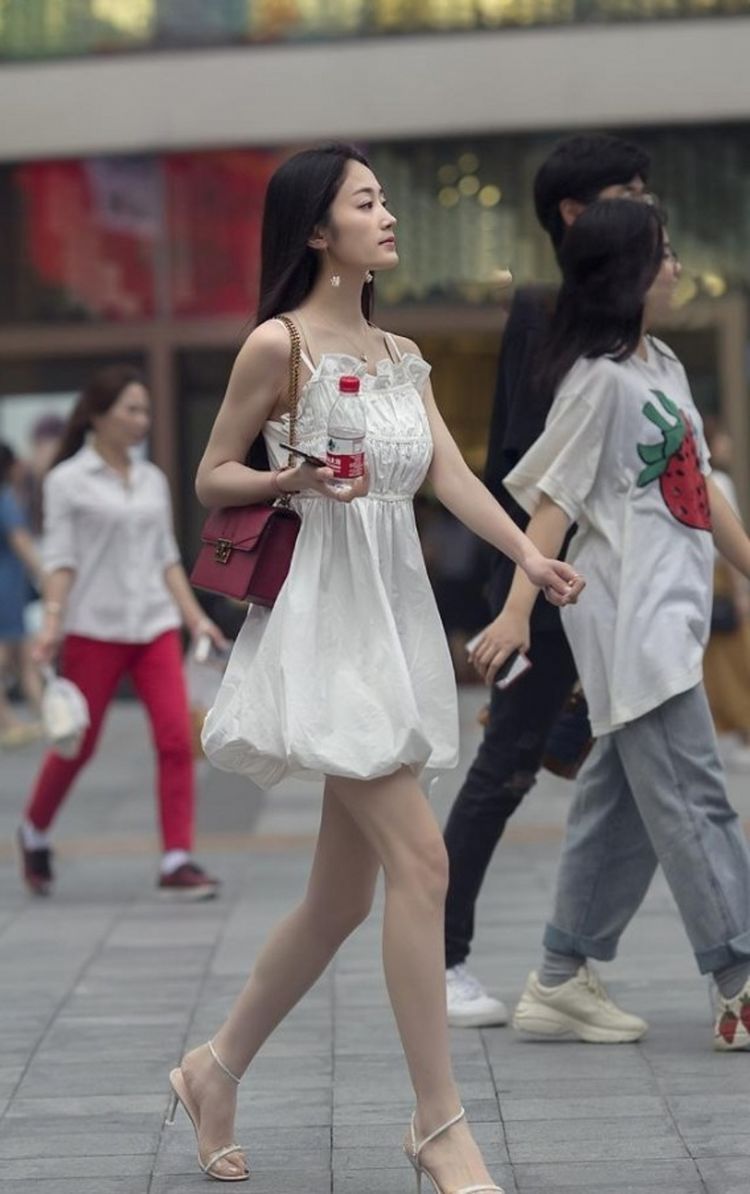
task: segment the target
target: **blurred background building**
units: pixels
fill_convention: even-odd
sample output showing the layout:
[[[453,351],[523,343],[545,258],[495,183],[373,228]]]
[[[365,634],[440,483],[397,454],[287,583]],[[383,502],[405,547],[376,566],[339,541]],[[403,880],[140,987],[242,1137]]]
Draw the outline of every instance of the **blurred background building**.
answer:
[[[747,406],[750,269],[750,0],[0,0],[0,355],[0,436],[23,450],[31,427],[43,413],[65,410],[91,369],[112,359],[133,361],[146,371],[157,405],[151,452],[173,481],[180,537],[190,561],[202,518],[191,493],[195,468],[239,342],[252,321],[258,278],[259,219],[265,182],[284,153],[330,136],[354,139],[369,152],[400,221],[401,269],[377,282],[380,318],[387,327],[416,337],[434,365],[438,400],[469,461],[481,470],[499,344],[510,294],[498,284],[498,272],[510,267],[517,283],[555,279],[555,263],[532,214],[531,181],[538,164],[560,133],[601,128],[636,138],[654,154],[653,187],[669,207],[671,235],[685,266],[677,311],[665,335],[683,357],[703,411],[719,416],[734,437],[735,475],[746,514],[750,514],[750,423]]]

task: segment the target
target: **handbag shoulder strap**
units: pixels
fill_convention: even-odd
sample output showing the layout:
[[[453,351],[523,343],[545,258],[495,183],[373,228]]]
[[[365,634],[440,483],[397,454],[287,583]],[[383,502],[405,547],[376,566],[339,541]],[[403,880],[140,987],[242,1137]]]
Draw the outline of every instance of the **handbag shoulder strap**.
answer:
[[[289,443],[292,447],[296,444],[300,359],[301,355],[301,343],[299,331],[295,323],[287,316],[277,316],[278,320],[283,323],[289,334],[291,342],[291,347],[289,363],[288,399],[289,411]],[[291,503],[291,495],[285,495],[277,500],[277,505],[287,509]],[[292,467],[295,462],[294,455],[290,452],[287,459],[287,467]]]
[[[289,412],[289,442],[292,446],[296,446],[296,439],[300,364],[301,352],[301,343],[299,331],[295,323],[287,316],[277,316],[278,320],[283,323],[289,334],[291,342],[291,348],[289,362],[288,398]],[[288,464],[290,468],[294,463],[294,459],[289,453]]]

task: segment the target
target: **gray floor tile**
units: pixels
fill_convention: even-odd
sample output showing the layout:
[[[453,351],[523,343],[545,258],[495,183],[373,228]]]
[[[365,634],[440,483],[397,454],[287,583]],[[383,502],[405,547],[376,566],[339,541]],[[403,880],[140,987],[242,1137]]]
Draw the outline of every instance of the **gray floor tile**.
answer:
[[[503,1117],[505,1121],[529,1119],[538,1120],[607,1118],[650,1115],[659,1116],[664,1108],[661,1099],[651,1094],[621,1096],[617,1095],[595,1098],[582,1097],[569,1099],[549,1098],[536,1098],[532,1099],[507,1097],[502,1102]]]
[[[118,1178],[50,1178],[38,1179],[28,1173],[24,1176],[8,1180],[0,1177],[0,1194],[48,1194],[148,1194],[149,1180],[146,1176],[125,1176]]]
[[[707,1194],[746,1194],[750,1188],[750,1160],[745,1156],[740,1157],[732,1157],[705,1159],[699,1159],[697,1163],[701,1176],[706,1184]]]
[[[599,1194],[608,1187],[620,1183],[647,1192],[663,1187],[671,1189],[679,1188],[680,1183],[700,1183],[701,1176],[692,1159],[662,1161],[658,1160],[646,1161],[628,1160],[624,1163],[612,1162],[592,1162],[549,1164],[517,1164],[514,1168],[515,1178],[520,1194],[525,1194],[530,1188],[551,1192],[559,1190],[591,1190]]]
[[[14,866],[0,861],[0,1194],[198,1194],[209,1187],[196,1165],[194,1132],[184,1117],[163,1133],[168,1073],[187,1047],[209,1037],[227,1013],[272,925],[300,899],[310,864],[310,848],[234,849],[232,834],[311,832],[319,807],[319,791],[291,784],[270,795],[223,787],[224,778],[203,767],[205,829],[225,833],[229,848],[206,856],[206,863],[226,880],[221,899],[202,906],[165,905],[152,891],[156,858],[141,846],[153,832],[152,765],[140,709],[116,705],[100,753],[83,775],[58,827],[60,884],[53,900],[33,903],[20,894]],[[450,1031],[455,1070],[474,1132],[506,1194],[582,1194],[750,1194],[750,1134],[741,1118],[750,1095],[750,1066],[712,1053],[708,1001],[662,875],[657,877],[616,961],[601,971],[615,998],[650,1020],[651,1031],[641,1044],[613,1049],[520,1039],[510,1028]],[[240,1093],[236,1138],[246,1147],[253,1171],[250,1194],[406,1194],[414,1178],[400,1150],[414,1100],[379,959],[384,896],[380,884],[375,911],[255,1060]],[[544,777],[516,815],[488,875],[480,904],[471,967],[511,1005],[538,959],[540,933],[551,901],[558,845],[572,786]],[[0,803],[0,839],[10,837],[36,762],[32,751],[27,759],[3,756],[4,799]],[[464,763],[478,741],[473,712],[483,693],[463,695]],[[460,770],[439,782],[432,800],[442,820],[462,777]],[[742,781],[732,793],[745,818],[750,818],[750,788]],[[93,840],[108,842],[108,854],[98,857]]]
[[[34,1180],[64,1180],[78,1178],[103,1180],[150,1175],[153,1164],[153,1156],[149,1153],[136,1155],[131,1154],[83,1156],[46,1156],[2,1161],[2,1177],[4,1181],[23,1180],[30,1177]]]

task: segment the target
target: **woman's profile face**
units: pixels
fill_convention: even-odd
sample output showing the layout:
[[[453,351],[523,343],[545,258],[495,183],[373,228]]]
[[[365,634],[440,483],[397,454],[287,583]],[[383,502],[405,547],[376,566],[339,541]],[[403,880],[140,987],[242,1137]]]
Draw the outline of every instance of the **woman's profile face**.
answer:
[[[92,420],[96,434],[112,446],[120,448],[131,448],[143,442],[149,431],[151,422],[149,394],[142,384],[134,382],[127,385],[107,412],[102,415],[94,416]]]
[[[365,271],[395,268],[398,263],[395,234],[396,216],[389,210],[382,187],[370,168],[354,160],[349,160],[342,183],[330,210],[329,223],[325,229],[326,249],[331,263],[338,263],[343,267],[357,267]]]
[[[671,244],[668,234],[664,230],[663,241],[663,253],[661,266],[646,296],[646,309],[649,319],[658,318],[667,314],[672,309],[675,289],[682,269],[678,256]]]

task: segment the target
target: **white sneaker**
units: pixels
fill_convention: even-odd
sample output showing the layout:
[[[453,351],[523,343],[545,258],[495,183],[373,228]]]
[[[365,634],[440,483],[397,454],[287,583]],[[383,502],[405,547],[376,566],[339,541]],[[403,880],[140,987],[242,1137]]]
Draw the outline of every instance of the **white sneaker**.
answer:
[[[556,987],[541,986],[535,971],[530,974],[524,991],[513,1016],[513,1025],[517,1031],[531,1035],[558,1038],[572,1035],[583,1041],[591,1043],[623,1043],[637,1041],[646,1033],[648,1026],[645,1021],[620,1009],[609,997],[598,975],[584,963],[575,977]]]
[[[478,980],[470,973],[465,964],[461,964],[446,970],[446,984],[448,1023],[454,1027],[480,1027],[505,1025],[509,1018],[507,1009],[501,1001],[489,995]]]
[[[726,999],[718,992],[718,1005],[716,1013],[714,1029],[714,1049],[721,1052],[750,1050],[750,979],[734,998]]]

